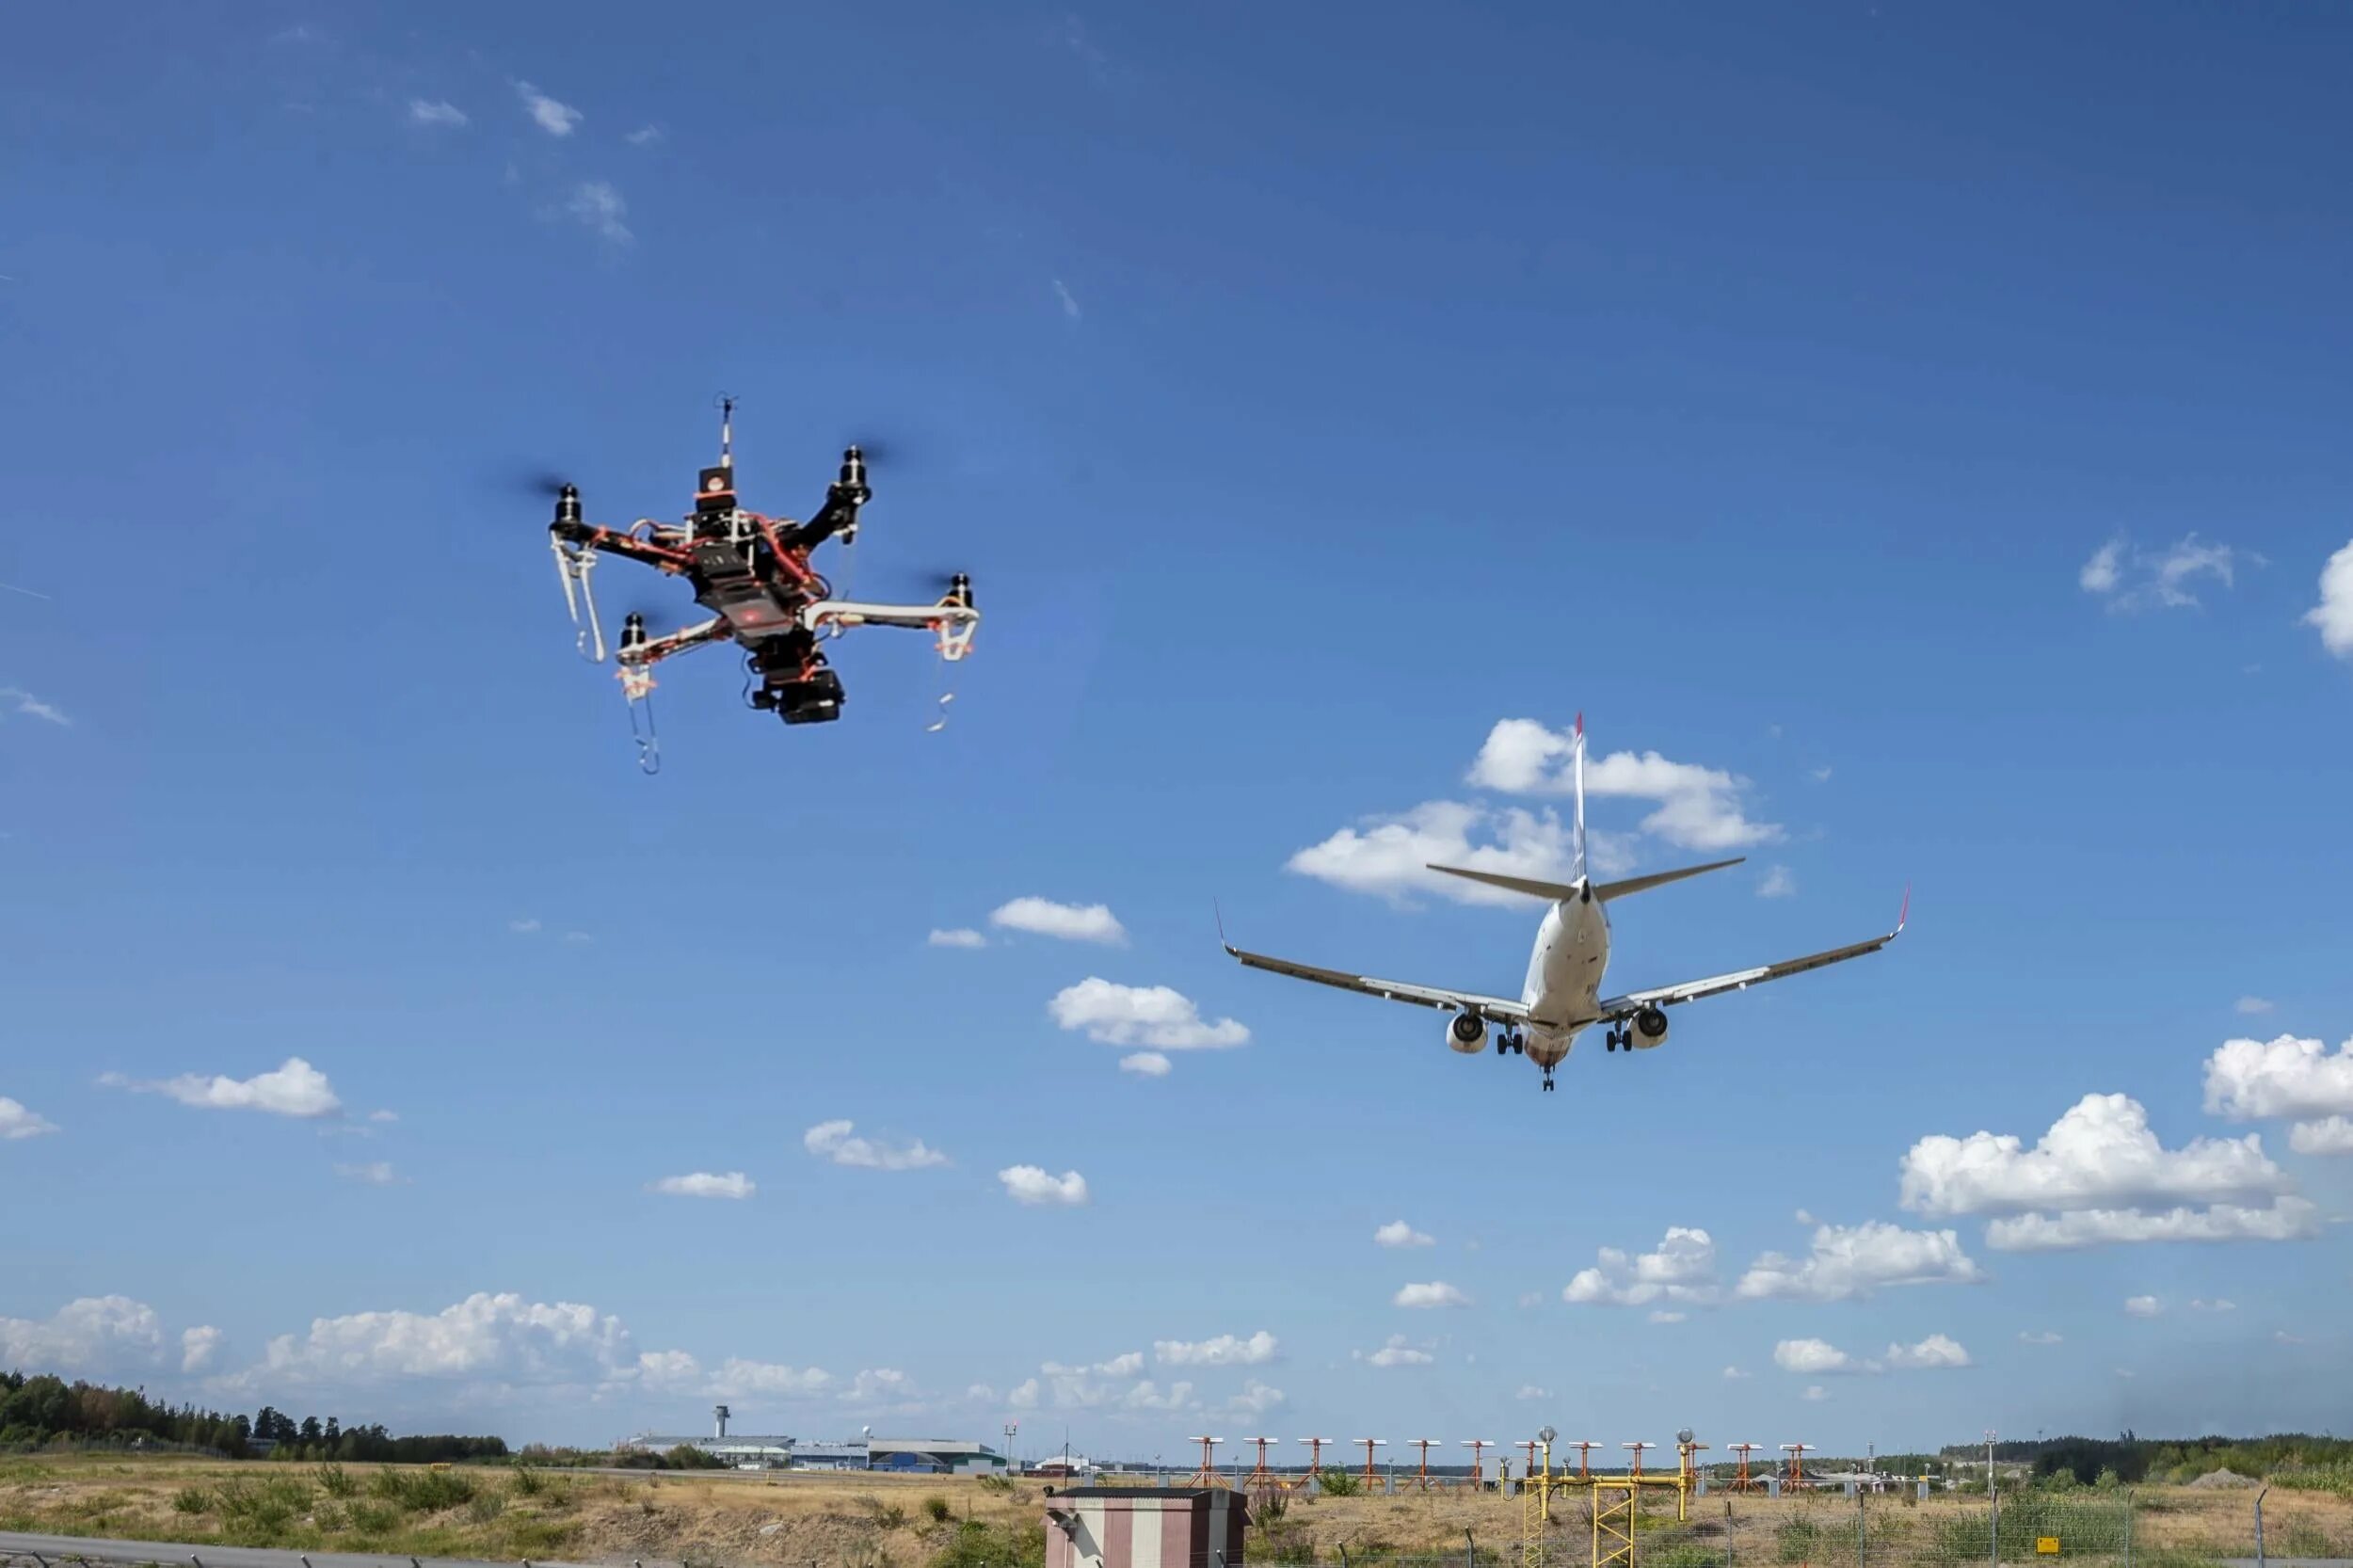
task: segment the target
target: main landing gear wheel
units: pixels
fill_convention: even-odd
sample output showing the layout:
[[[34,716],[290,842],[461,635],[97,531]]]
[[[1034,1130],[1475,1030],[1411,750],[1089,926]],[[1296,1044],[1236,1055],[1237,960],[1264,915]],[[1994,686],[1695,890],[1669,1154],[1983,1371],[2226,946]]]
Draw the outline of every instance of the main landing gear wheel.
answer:
[[[1554,1069],[1553,1065],[1545,1065],[1543,1069],[1542,1091],[1548,1093],[1555,1091]]]

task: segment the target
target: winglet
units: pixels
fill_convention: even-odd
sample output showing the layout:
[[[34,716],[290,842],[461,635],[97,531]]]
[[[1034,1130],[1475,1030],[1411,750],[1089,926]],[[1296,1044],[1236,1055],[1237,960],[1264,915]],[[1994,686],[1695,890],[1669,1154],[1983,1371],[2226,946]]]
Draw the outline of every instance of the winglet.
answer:
[[[1574,730],[1576,736],[1581,737],[1583,733],[1583,716],[1580,710],[1576,716]]]
[[[1892,934],[1890,938],[1902,933],[1908,921],[1910,886],[1907,882],[1899,912],[1899,918]]]
[[[1213,915],[1221,945],[1230,955],[1236,951],[1226,938],[1223,929],[1222,911],[1217,901],[1213,899]]]

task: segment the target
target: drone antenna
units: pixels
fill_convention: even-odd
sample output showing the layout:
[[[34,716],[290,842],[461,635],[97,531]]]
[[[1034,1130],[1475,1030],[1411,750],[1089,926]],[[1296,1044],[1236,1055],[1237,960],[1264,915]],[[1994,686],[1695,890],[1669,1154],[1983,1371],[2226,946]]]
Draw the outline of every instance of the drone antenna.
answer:
[[[716,401],[722,414],[720,467],[731,470],[731,417],[735,400],[726,393],[720,393]]]

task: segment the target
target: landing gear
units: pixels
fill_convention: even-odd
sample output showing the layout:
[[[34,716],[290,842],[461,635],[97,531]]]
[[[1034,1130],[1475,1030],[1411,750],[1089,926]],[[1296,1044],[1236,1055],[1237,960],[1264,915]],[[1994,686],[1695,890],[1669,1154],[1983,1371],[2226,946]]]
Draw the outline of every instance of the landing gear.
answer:
[[[1554,1065],[1546,1064],[1543,1068],[1542,1091],[1547,1093],[1554,1092],[1555,1088],[1554,1074]]]
[[[1498,1058],[1514,1052],[1525,1056],[1525,1043],[1524,1036],[1515,1032],[1504,1032],[1497,1035],[1497,1050]]]
[[[1613,1027],[1606,1032],[1605,1039],[1605,1048],[1607,1051],[1615,1052],[1620,1048],[1621,1041],[1621,1033]]]

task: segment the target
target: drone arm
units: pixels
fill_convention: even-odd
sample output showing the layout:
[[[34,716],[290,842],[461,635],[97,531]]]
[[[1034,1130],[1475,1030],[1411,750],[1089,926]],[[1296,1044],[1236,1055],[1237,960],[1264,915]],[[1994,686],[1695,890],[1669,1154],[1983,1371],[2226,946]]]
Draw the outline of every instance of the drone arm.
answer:
[[[662,660],[728,635],[728,623],[725,617],[715,616],[702,622],[664,636],[623,647],[618,652],[616,662],[624,665],[648,666]]]
[[[625,557],[667,572],[682,573],[688,566],[688,557],[683,552],[631,534],[580,522],[558,521],[550,526],[551,537],[560,546],[569,545],[574,550],[595,551]]]
[[[859,625],[881,625],[931,630],[937,635],[941,656],[954,662],[966,656],[980,619],[980,612],[969,604],[947,600],[926,605],[895,605],[840,600],[824,600],[807,605],[800,611],[800,622],[812,632],[829,624],[843,629]]]

